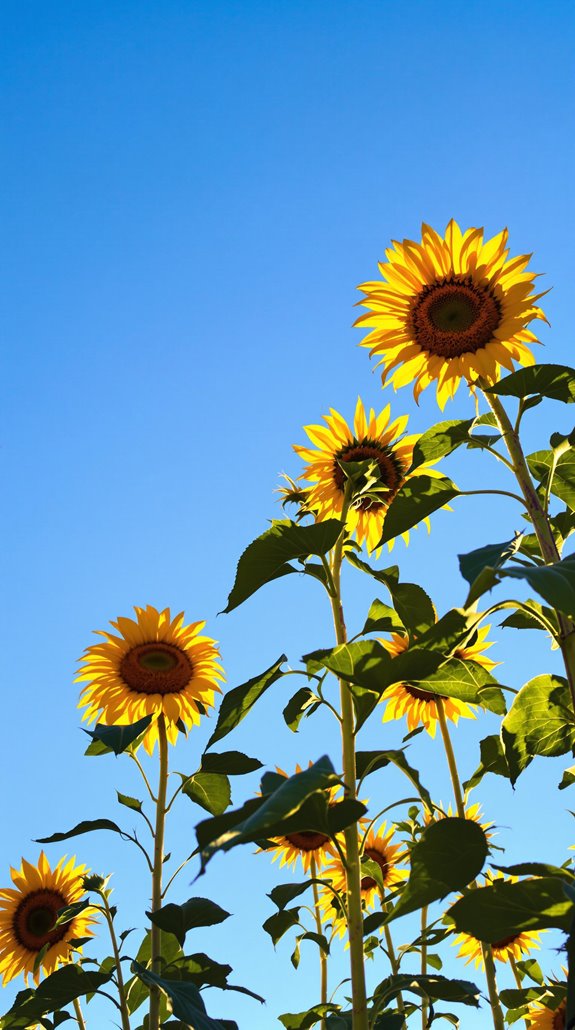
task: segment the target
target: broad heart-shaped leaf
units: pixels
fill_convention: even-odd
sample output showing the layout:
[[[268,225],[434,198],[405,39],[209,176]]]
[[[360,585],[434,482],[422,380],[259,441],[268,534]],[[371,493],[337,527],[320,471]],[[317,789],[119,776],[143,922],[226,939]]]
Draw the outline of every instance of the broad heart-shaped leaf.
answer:
[[[280,667],[288,658],[282,654],[272,665],[261,674],[249,680],[245,683],[225,693],[219,711],[216,727],[207,745],[208,749],[219,740],[226,736],[241,722],[257,701],[270,686],[284,675]]]
[[[551,876],[555,876],[568,882],[575,880],[575,875],[568,867],[558,867],[547,863],[535,862],[524,862],[514,864],[509,866],[499,865],[493,866],[498,870],[516,876],[536,876],[540,877]]]
[[[492,885],[471,890],[448,910],[448,915],[454,921],[457,932],[464,932],[488,943],[496,942],[515,935],[523,931],[538,930],[552,927],[568,931],[571,925],[575,906],[566,893],[563,881],[557,877],[543,877],[512,883],[505,881],[495,881]]]
[[[484,832],[478,824],[468,819],[446,817],[429,825],[411,851],[411,866],[409,879],[398,902],[387,917],[385,922],[414,911],[444,897],[452,891],[461,890],[477,877],[483,867],[488,851],[487,840]]]
[[[370,607],[366,621],[360,635],[365,635],[373,632],[388,633],[394,632],[401,633],[405,631],[404,626],[395,609],[389,606],[378,599],[375,599]]]
[[[518,568],[498,570],[496,574],[498,579],[509,577],[527,581],[531,587],[551,606],[575,618],[575,555],[571,555],[558,562],[545,566],[527,566]]]
[[[365,640],[340,645],[332,649],[303,656],[310,669],[323,666],[345,681],[358,685],[379,695],[390,685],[399,682],[420,680],[436,671],[442,660],[441,656],[435,652],[413,647],[393,658],[379,641]]]
[[[420,436],[414,447],[411,471],[428,461],[435,461],[453,452],[456,448],[469,441],[469,432],[474,420],[461,420],[443,421],[434,425]]]
[[[433,603],[421,586],[407,582],[399,583],[399,571],[397,566],[392,566],[386,569],[380,570],[375,569],[357,556],[354,552],[348,551],[346,555],[347,560],[356,568],[368,574],[386,586],[391,596],[396,613],[403,626],[411,635],[416,636],[423,633],[436,622],[436,612]]]
[[[522,534],[518,534],[511,540],[500,543],[487,545],[465,554],[458,555],[460,572],[470,585],[470,590],[464,607],[469,608],[483,593],[493,585],[493,577],[485,574],[485,570],[493,571],[499,569],[518,550]]]
[[[433,477],[422,474],[407,480],[403,487],[399,490],[386,511],[382,535],[379,546],[389,542],[415,526],[431,514],[446,505],[458,495],[458,488],[446,477]]]
[[[551,488],[551,493],[560,498],[571,510],[575,512],[575,449],[571,447],[559,456],[555,466]],[[547,485],[550,472],[553,468],[554,458],[553,450],[544,450],[533,453],[526,458],[531,472],[543,485]]]
[[[343,529],[342,523],[334,518],[326,521],[304,526],[289,520],[279,521],[250,544],[240,557],[237,569],[235,582],[223,612],[228,613],[237,607],[266,583],[290,573],[300,571],[288,563],[294,560],[303,560],[311,555],[322,556],[328,553],[335,544]]]
[[[150,986],[157,985],[169,998],[174,1015],[196,1030],[222,1030],[222,1024],[219,1020],[215,1020],[207,1015],[201,993],[194,983],[162,978],[144,968],[138,962],[133,962],[131,969],[145,983]]]
[[[359,780],[363,780],[372,773],[392,763],[403,772],[411,782],[430,811],[433,806],[429,791],[423,785],[420,780],[418,771],[409,765],[402,749],[398,750],[370,751],[357,751],[356,756],[356,774]]]
[[[514,785],[518,777],[536,755],[553,756],[565,754],[575,745],[575,723],[568,684],[563,677],[546,674],[536,677],[523,686],[515,697],[512,705],[502,724],[501,733],[503,746],[510,773],[511,781]]]
[[[69,831],[59,832],[45,838],[34,839],[38,843],[53,843],[68,839],[72,837],[97,830],[107,830],[119,833],[124,838],[127,836],[118,825],[110,820],[104,818],[95,820],[85,820],[79,823]]]
[[[200,771],[204,773],[220,773],[229,776],[244,775],[262,768],[263,764],[258,759],[252,758],[239,751],[226,751],[228,752],[216,753],[212,752],[206,753],[202,756]]]
[[[267,895],[281,911],[289,903],[304,892],[315,883],[324,883],[325,881],[314,879],[310,879],[303,882],[292,884],[286,884],[278,885]]]
[[[173,980],[179,979],[194,983],[199,987],[206,985],[219,987],[223,989],[227,984],[227,977],[233,971],[230,965],[217,962],[204,953],[195,953],[191,955],[178,957],[167,965],[163,971],[166,978]]]
[[[417,688],[438,695],[457,699],[465,702],[478,704],[490,711],[503,715],[506,711],[505,699],[500,687],[488,671],[475,661],[456,658],[451,658],[426,678],[417,681]]]
[[[154,718],[152,715],[147,715],[132,725],[123,725],[107,726],[103,724],[98,724],[91,730],[84,730],[92,739],[92,744],[90,744],[85,753],[88,756],[96,756],[113,753],[117,756],[137,744]]]
[[[290,909],[283,909],[275,913],[271,916],[262,924],[262,928],[269,934],[275,946],[284,934],[294,926],[299,925],[299,907],[295,907]]]
[[[211,900],[199,897],[194,897],[180,905],[170,903],[155,912],[147,912],[146,914],[151,921],[161,929],[175,936],[181,946],[183,948],[187,931],[193,928],[219,924],[229,917],[230,913],[225,910]]]
[[[202,772],[201,771],[190,777],[181,777],[185,781],[181,791],[197,804],[213,815],[220,815],[227,809],[231,801],[231,789],[229,780],[226,774]]]
[[[171,934],[160,930],[159,935],[160,940],[159,945],[160,951],[159,972],[165,975],[167,967],[183,957],[182,950],[175,937]],[[127,1006],[130,1014],[136,1011],[149,997],[149,990],[139,977],[134,975],[126,985]],[[151,931],[148,929],[141,943],[136,956],[136,961],[145,967],[151,963]]]
[[[93,993],[112,979],[112,972],[88,971],[76,964],[67,963],[44,979],[35,991],[24,991],[20,992],[10,1010],[2,1019],[0,1026],[8,1028],[25,1027],[29,1026],[46,1013],[55,1011],[70,1003],[75,999]]]
[[[481,760],[478,767],[470,779],[463,784],[464,788],[466,792],[477,786],[485,775],[489,772],[502,776],[508,779],[510,778],[509,768],[500,737],[495,735],[491,735],[480,741],[480,750]]]
[[[575,400],[575,370],[567,366],[552,364],[537,364],[530,367],[521,369],[509,375],[496,384],[488,388],[486,392],[521,398],[531,395],[537,395],[572,404]]]
[[[374,991],[374,999],[381,999],[388,1003],[403,991],[411,991],[432,1001],[445,1001],[464,1004],[475,1007],[479,1007],[480,992],[478,987],[472,982],[463,980],[452,980],[438,974],[404,973],[388,976]]]

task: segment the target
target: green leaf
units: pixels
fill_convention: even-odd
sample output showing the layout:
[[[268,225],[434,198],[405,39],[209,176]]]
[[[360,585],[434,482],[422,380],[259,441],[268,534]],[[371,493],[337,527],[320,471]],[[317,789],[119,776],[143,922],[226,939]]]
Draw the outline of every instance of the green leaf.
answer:
[[[281,911],[286,905],[306,891],[314,883],[322,883],[325,881],[311,879],[295,884],[286,884],[278,885],[267,895]]]
[[[446,477],[432,477],[422,474],[409,479],[397,493],[386,511],[382,535],[379,545],[389,542],[415,526],[434,512],[448,504],[459,492],[456,486]]]
[[[204,754],[201,761],[201,773],[218,773],[230,776],[241,775],[247,774],[262,768],[263,763],[256,759],[250,757],[239,751],[232,750],[220,753],[209,752]]]
[[[299,907],[288,909],[284,909],[275,913],[264,922],[263,929],[271,936],[274,947],[285,933],[294,926],[299,924]]]
[[[313,713],[318,706],[320,698],[308,687],[303,687],[296,692],[283,710],[283,717],[287,725],[293,732],[297,732],[300,722],[304,715]]]
[[[129,749],[135,750],[143,737],[154,716],[148,714],[132,725],[123,725],[107,726],[103,724],[97,724],[92,730],[82,729],[92,738],[93,742],[84,753],[89,756],[96,756],[113,753],[117,756]]]
[[[412,636],[417,637],[423,634],[435,624],[436,618],[436,612],[433,603],[425,591],[418,584],[408,583],[398,583],[393,585],[393,581],[388,587],[392,597],[395,608],[404,626]]]
[[[185,777],[181,774],[184,784],[181,791],[194,802],[209,812],[213,815],[220,815],[227,809],[231,801],[231,788],[229,780],[225,774],[218,773],[199,772],[190,777]]]
[[[476,878],[482,869],[488,853],[487,839],[481,827],[472,820],[447,817],[429,825],[411,851],[411,867],[408,881],[399,900],[385,921],[388,922],[398,917],[417,910],[444,897],[452,891],[461,890]]]
[[[91,906],[91,902],[88,899],[83,901],[75,902],[59,910],[57,914],[57,918],[54,924],[53,928],[69,923],[79,915],[82,911]]]
[[[204,953],[195,953],[191,955],[178,957],[165,967],[164,973],[169,979],[174,980],[180,979],[194,983],[199,987],[206,985],[218,987],[224,989],[227,985],[227,977],[232,971],[232,967],[227,964],[221,964],[212,959]]]
[[[541,483],[546,489],[550,473],[553,471],[553,476],[551,488],[551,493],[560,498],[571,510],[575,510],[575,450],[571,447],[556,459],[552,450],[537,451],[526,458],[531,472]]]
[[[569,786],[575,783],[575,765],[565,770],[563,774],[562,779],[559,785],[559,789],[562,790]]]
[[[566,867],[559,867],[547,863],[535,862],[524,862],[507,866],[497,865],[493,867],[498,870],[516,876],[555,876],[568,882],[575,880],[575,874]]]
[[[173,934],[183,948],[187,931],[194,928],[219,924],[229,917],[230,913],[226,911],[211,900],[199,897],[193,897],[181,905],[170,903],[155,912],[147,912],[146,914],[150,920],[164,931]]]
[[[245,717],[254,705],[268,688],[284,675],[280,667],[288,658],[282,654],[277,661],[261,674],[249,680],[245,683],[225,693],[219,711],[216,727],[207,745],[208,749],[216,742],[229,734]]]
[[[522,539],[522,534],[516,534],[511,540],[500,543],[486,545],[466,554],[458,555],[460,572],[470,585],[470,590],[464,607],[469,608],[486,590],[491,588],[494,582],[493,577],[485,574],[498,569],[517,551]]]
[[[503,715],[506,711],[505,699],[500,687],[490,673],[477,662],[465,659],[451,658],[425,679],[417,680],[417,688],[433,694],[457,699],[469,703],[478,704],[490,711]]]
[[[444,1001],[464,1004],[475,1007],[479,1007],[480,993],[479,988],[472,982],[458,979],[452,980],[444,976],[433,974],[396,974],[386,978],[375,990],[374,998],[378,999],[382,998],[387,1003],[397,997],[398,993],[410,991],[431,1001]]]
[[[508,627],[520,629],[532,629],[541,631],[545,631],[546,627],[541,622],[538,616],[542,616],[558,631],[557,617],[555,611],[547,606],[543,606],[533,599],[530,598],[523,602],[524,607],[518,609],[503,620],[500,625],[503,627]]]
[[[514,785],[518,777],[536,755],[553,756],[565,754],[575,745],[575,724],[567,681],[562,677],[545,674],[536,677],[523,686],[515,697],[512,705],[502,724],[501,731],[503,746],[510,773],[511,781]]]
[[[551,606],[575,618],[575,555],[571,555],[558,562],[545,566],[528,566],[517,568],[499,570],[496,576],[500,579],[509,577],[527,581],[531,587]]]
[[[118,802],[122,805],[132,810],[140,813],[142,812],[143,802],[128,795],[123,794],[116,790]]]
[[[462,648],[473,642],[477,631],[477,627],[482,615],[462,609],[450,609],[446,614],[417,637],[417,647],[423,650],[437,651],[444,656],[448,655],[458,648]]]
[[[250,544],[239,559],[235,581],[224,612],[228,613],[237,607],[265,584],[277,578],[293,572],[300,571],[289,564],[292,560],[303,560],[311,555],[322,556],[328,553],[335,544],[342,531],[342,524],[337,520],[331,519],[323,522],[303,526],[289,520],[275,522],[271,528]]]
[[[485,775],[489,772],[502,776],[508,779],[510,778],[510,773],[500,737],[495,735],[491,735],[480,741],[480,750],[481,760],[478,767],[470,779],[463,784],[464,791],[468,792],[479,784]]]
[[[404,626],[396,611],[392,608],[378,599],[375,599],[370,607],[367,618],[361,633],[363,635],[375,632],[386,633],[397,632],[404,633]]]
[[[199,990],[193,983],[165,979],[145,969],[139,963],[133,962],[131,969],[148,986],[158,986],[170,1000],[173,1013],[178,1019],[182,1019],[187,1025],[193,1026],[195,1030],[222,1030],[222,1023],[209,1017],[206,1012],[204,1003]]]
[[[362,780],[372,773],[393,763],[398,768],[408,777],[427,807],[431,810],[433,806],[430,794],[420,781],[419,772],[408,763],[403,750],[384,750],[382,751],[357,751],[356,756],[356,774],[358,779]]]
[[[521,398],[534,394],[567,403],[575,402],[575,370],[567,366],[552,364],[537,364],[530,367],[521,369],[506,377],[496,384],[488,388],[486,392]]]
[[[173,934],[159,930],[159,946],[160,956],[159,961],[160,973],[164,973],[167,967],[177,960],[183,957],[181,948]],[[138,976],[134,975],[126,984],[127,1005],[130,1014],[136,1011],[149,997],[149,989]],[[151,931],[148,930],[141,943],[135,960],[143,966],[148,966],[151,962]]]
[[[429,461],[436,461],[441,458],[448,455],[461,445],[469,442],[469,432],[474,420],[460,420],[444,421],[434,425],[420,436],[413,449],[413,458],[410,471]]]
[[[450,908],[448,914],[453,920],[457,931],[467,933],[482,941],[493,943],[525,931],[545,929],[553,927],[569,931],[573,916],[574,904],[566,895],[562,881],[556,877],[544,877],[513,883],[497,880],[492,885],[471,890]]]
[[[24,1028],[34,1023],[46,1013],[56,1011],[78,998],[93,993],[112,979],[112,972],[105,973],[97,971],[88,972],[79,965],[67,963],[44,979],[35,991],[20,991],[13,1005],[3,1018],[0,1024],[3,1028]]]
[[[69,831],[55,833],[49,837],[36,839],[35,842],[40,843],[53,843],[68,839],[72,837],[97,830],[107,830],[119,833],[124,839],[127,835],[111,820],[105,819],[87,820],[82,821]]]

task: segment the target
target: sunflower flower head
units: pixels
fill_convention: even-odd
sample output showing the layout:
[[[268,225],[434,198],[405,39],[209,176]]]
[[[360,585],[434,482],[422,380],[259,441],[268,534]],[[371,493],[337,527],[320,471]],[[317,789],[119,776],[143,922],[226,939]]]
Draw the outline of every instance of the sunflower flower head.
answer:
[[[306,464],[300,479],[311,485],[306,490],[306,505],[319,521],[342,516],[346,495],[350,498],[346,519],[348,528],[361,546],[365,542],[369,551],[377,550],[382,533],[386,511],[396,494],[408,479],[420,474],[434,475],[427,462],[410,472],[414,446],[419,436],[403,436],[409,416],[402,416],[392,422],[389,405],[378,414],[372,409],[367,413],[358,397],[352,427],[334,408],[324,417],[325,425],[315,424],[304,427],[312,446],[294,445],[294,449]]]
[[[529,1007],[528,1016],[530,1030],[565,1030],[566,1024],[566,998],[563,998],[556,1007],[552,1008],[548,1005],[537,1003]]]
[[[491,944],[493,957],[496,961],[503,962],[518,961],[535,949],[540,949],[541,931],[521,931],[503,938]],[[466,959],[466,965],[473,961],[476,968],[484,968],[484,963],[481,942],[474,937],[465,933],[460,933],[455,938],[452,945],[460,947],[456,957]],[[490,885],[497,881],[516,882],[518,878],[514,876],[495,875],[488,871],[484,878],[486,885]]]
[[[41,969],[47,975],[69,959],[75,939],[93,936],[94,910],[87,907],[70,921],[54,927],[59,911],[81,900],[85,892],[83,880],[87,868],[83,865],[75,865],[75,856],[67,861],[64,856],[52,870],[43,850],[36,866],[23,859],[20,869],[11,868],[12,887],[0,889],[0,971],[3,986],[22,972],[27,983],[30,974],[38,984]]]
[[[534,357],[528,345],[539,342],[528,326],[535,319],[545,320],[544,312],[535,304],[543,294],[533,293],[535,273],[526,271],[531,255],[509,258],[507,229],[485,241],[483,228],[469,228],[464,233],[452,219],[443,236],[424,223],[420,242],[405,239],[386,250],[386,261],[378,264],[382,279],[364,283],[359,288],[366,297],[360,303],[369,310],[355,321],[355,325],[370,330],[362,342],[382,367],[382,383],[391,382],[395,388],[413,383],[415,399],[431,383],[437,383],[437,399],[441,410],[455,393],[462,379],[471,385],[480,378],[491,384],[499,380],[502,368],[513,372],[515,361],[521,365],[533,365]]]
[[[318,870],[324,866],[327,856],[332,856],[337,853],[334,843],[329,836],[316,830],[298,830],[281,837],[269,839],[271,846],[263,849],[272,855],[272,861],[279,860],[280,868],[286,865],[294,870],[301,860],[304,872],[309,873],[313,862]],[[335,804],[337,792],[341,789],[337,786],[327,788],[328,805]],[[276,772],[287,779],[289,775],[283,770],[276,766]],[[298,763],[295,768],[295,773],[301,773],[301,767]]]
[[[121,617],[111,624],[117,632],[97,631],[105,641],[86,648],[76,681],[88,683],[81,691],[79,706],[85,708],[83,720],[91,723],[98,719],[107,726],[132,724],[147,715],[163,715],[166,721],[168,740],[174,744],[178,734],[178,722],[188,728],[199,723],[201,715],[214,704],[214,697],[223,676],[215,641],[201,633],[206,622],[184,624],[184,613],[172,617],[169,608],[160,611],[149,605],[145,608],[135,607],[136,619]],[[151,755],[158,735],[157,724],[154,718],[143,739],[145,748]]]

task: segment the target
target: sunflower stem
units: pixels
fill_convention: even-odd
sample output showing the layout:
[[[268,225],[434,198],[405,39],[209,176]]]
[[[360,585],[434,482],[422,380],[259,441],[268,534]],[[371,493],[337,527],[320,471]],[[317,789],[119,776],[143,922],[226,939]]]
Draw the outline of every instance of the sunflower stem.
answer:
[[[458,817],[465,819],[465,808],[462,789],[452,744],[447,724],[443,702],[442,698],[436,697],[436,704],[440,728],[446,754],[454,795]]]
[[[509,961],[514,977],[517,987],[521,991],[523,988],[522,981],[518,970],[516,961],[513,955],[509,953]],[[530,1020],[526,1017],[525,1022],[526,1029],[529,1030],[531,1024]]]
[[[108,900],[108,892],[104,890],[97,891],[103,902],[103,911],[108,927],[114,956],[118,991],[122,1024],[122,1030],[130,1030],[130,1025],[125,986],[122,971],[119,949],[113,921],[113,917]]]
[[[504,1018],[500,1003],[496,979],[495,966],[491,944],[481,942],[482,951],[489,996],[491,1007],[493,1020],[494,1030],[505,1030]]]
[[[548,517],[538,497],[525,457],[518,434],[511,423],[504,406],[497,395],[485,391],[486,384],[482,384],[484,395],[494,415],[508,450],[516,480],[519,486],[540,547],[541,554],[546,564],[553,564],[561,560]],[[559,642],[563,657],[570,691],[573,709],[575,714],[575,632],[571,620],[561,612],[557,611],[558,620],[561,634]]]
[[[311,876],[313,881],[312,886],[313,892],[316,929],[319,936],[323,936],[323,931],[319,901],[319,894],[316,881],[317,875],[317,866],[313,852],[312,854],[310,868]],[[327,956],[322,947],[319,948],[320,964],[320,989],[321,1005],[327,1004],[328,996],[328,977]],[[326,1030],[327,1024],[325,1018],[321,1018],[321,1030]]]
[[[384,934],[386,942],[386,946],[393,977],[397,976],[399,973],[400,966],[396,955],[391,932],[388,925],[384,924]],[[405,1006],[401,990],[397,995],[397,1006],[400,1013],[405,1016]]]
[[[359,852],[358,825],[354,823],[344,830],[346,861],[346,880],[351,979],[352,985],[352,1030],[368,1030],[368,1019],[363,944],[363,918],[361,900],[361,868]],[[352,695],[348,684],[340,678],[340,696],[343,778],[346,798],[356,800],[355,722]],[[345,492],[341,518],[344,526],[332,552],[331,571],[334,593],[330,598],[336,638],[338,645],[348,641],[341,595],[341,571],[346,520],[351,494],[351,483],[347,483]]]
[[[73,1000],[73,1005],[76,1016],[77,1023],[80,1030],[86,1030],[86,1024],[83,1015],[79,999],[77,998]]]
[[[151,799],[154,804],[156,805],[157,799],[152,790],[148,779],[144,769],[137,756],[133,751],[127,751],[129,757],[134,761],[138,768],[140,772]]]
[[[427,976],[427,953],[428,955],[426,932],[427,934],[427,925],[428,907],[424,906],[421,910],[421,937],[422,941],[421,950],[421,972],[422,976]],[[426,1030],[428,1022],[428,1005],[425,997],[422,1001],[421,1013],[422,1019],[422,1030]]]
[[[168,742],[164,715],[160,714],[157,721],[159,746],[159,759],[160,763],[158,789],[156,808],[156,821],[154,837],[154,858],[152,878],[152,898],[151,909],[152,913],[162,907],[162,875],[164,855],[164,840],[168,775]],[[149,1030],[160,1030],[160,989],[154,985],[150,990]],[[158,974],[161,956],[161,941],[160,928],[152,922],[151,935],[151,966],[154,973]]]

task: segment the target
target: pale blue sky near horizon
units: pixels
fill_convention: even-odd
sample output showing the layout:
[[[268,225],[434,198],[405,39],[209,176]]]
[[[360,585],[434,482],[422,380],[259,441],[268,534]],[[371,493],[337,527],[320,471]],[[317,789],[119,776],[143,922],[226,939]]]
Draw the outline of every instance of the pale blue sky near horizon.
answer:
[[[75,660],[109,620],[147,603],[183,611],[219,640],[230,688],[264,669],[285,651],[294,666],[306,651],[332,643],[329,611],[318,586],[295,577],[269,585],[236,612],[221,616],[240,552],[280,511],[274,493],[281,472],[300,472],[292,447],[332,405],[351,419],[358,393],[370,405],[409,413],[411,432],[473,410],[463,388],[442,417],[429,390],[416,408],[408,390],[384,392],[354,329],[356,284],[373,277],[390,238],[417,237],[422,219],[442,230],[450,217],[493,233],[508,224],[512,254],[530,252],[547,294],[538,359],[572,364],[574,7],[566,2],[341,2],[90,2],[8,0],[0,7],[1,217],[4,239],[2,307],[4,384],[0,457],[3,465],[3,723],[1,769],[6,830],[0,838],[0,887],[9,883],[9,866],[38,856],[33,839],[103,815],[129,827],[135,822],[115,801],[115,789],[139,795],[138,782],[127,760],[85,759],[74,677]],[[187,947],[233,965],[232,980],[267,996],[266,1008],[241,995],[207,992],[209,1014],[236,1019],[241,1030],[271,1030],[281,1012],[302,1010],[318,1001],[317,960],[310,943],[297,972],[290,967],[291,934],[274,949],[260,925],[274,910],[264,893],[291,876],[248,847],[215,858],[202,880],[183,874],[170,900],[181,901],[195,892],[217,900],[234,915],[223,926],[188,935]],[[498,829],[502,863],[531,858],[561,863],[574,840],[570,792],[556,793],[569,757],[532,763],[512,792],[506,781],[488,776],[475,796]],[[380,563],[399,562],[403,579],[421,581],[442,611],[465,599],[456,554],[509,537],[522,521],[511,501],[466,498],[434,517],[430,536],[421,527]],[[316,715],[293,736],[280,716],[296,679],[275,686],[226,744],[286,769],[327,752],[337,765],[339,745],[329,719]],[[114,871],[119,927],[145,928],[149,889],[140,855],[115,837],[101,834],[47,848],[52,863],[66,851],[100,872]],[[500,682],[516,688],[538,672],[561,670],[539,635],[494,627]],[[421,734],[410,745],[410,757],[439,800],[450,801],[449,779],[436,743]],[[550,402],[529,415],[527,449],[546,446],[551,431],[573,429],[572,409]],[[478,741],[498,726],[489,714],[459,727],[455,737],[464,778],[478,765]],[[460,452],[443,467],[464,489],[490,484],[491,465],[476,453]],[[377,590],[350,570],[344,581],[349,623],[356,633]],[[174,855],[191,849],[201,812],[182,803],[167,832]],[[205,724],[176,748],[173,768],[193,772],[211,729]],[[370,804],[404,795],[404,782],[387,770],[371,780]],[[397,746],[405,729],[373,719],[361,746]],[[110,1004],[98,1001],[87,1007],[89,1030],[115,1025]],[[462,1030],[478,1030],[490,1021],[485,1009],[460,1011]],[[447,948],[445,972],[484,983]],[[232,784],[235,804],[258,789],[256,775]],[[554,936],[542,962],[547,972],[561,968]],[[344,952],[333,958],[332,987],[346,974]],[[0,1012],[6,1011],[21,981],[2,990]],[[368,970],[372,984],[388,974],[384,961]],[[417,928],[395,929],[398,943]]]

